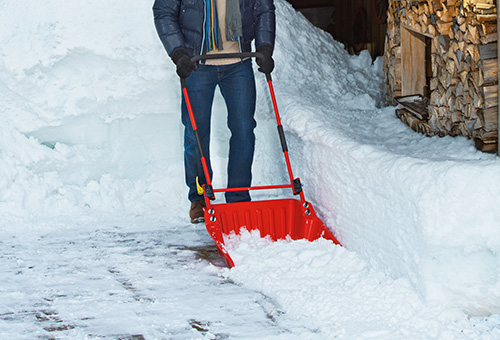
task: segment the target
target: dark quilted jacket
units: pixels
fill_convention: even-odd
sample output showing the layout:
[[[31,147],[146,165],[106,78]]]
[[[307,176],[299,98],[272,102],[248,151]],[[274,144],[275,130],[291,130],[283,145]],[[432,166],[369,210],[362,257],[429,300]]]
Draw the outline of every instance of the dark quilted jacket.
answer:
[[[183,48],[187,50],[189,54],[193,56],[205,53],[204,25],[205,19],[205,0],[155,0],[153,7],[155,25],[160,38],[168,54],[171,56],[176,49]],[[242,22],[243,36],[240,40],[241,52],[251,52],[251,43],[254,38],[257,47],[263,44],[267,44],[274,47],[275,31],[275,8],[272,0],[240,0],[240,7],[242,18]]]

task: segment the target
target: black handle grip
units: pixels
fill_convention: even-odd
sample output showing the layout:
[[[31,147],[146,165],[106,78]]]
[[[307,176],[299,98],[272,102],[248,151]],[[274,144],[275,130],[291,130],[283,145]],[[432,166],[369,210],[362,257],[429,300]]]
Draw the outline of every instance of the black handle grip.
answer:
[[[201,60],[215,59],[230,58],[263,58],[264,56],[262,53],[258,52],[242,52],[240,53],[225,53],[215,54],[201,55],[195,56],[191,58],[191,62],[195,63]]]

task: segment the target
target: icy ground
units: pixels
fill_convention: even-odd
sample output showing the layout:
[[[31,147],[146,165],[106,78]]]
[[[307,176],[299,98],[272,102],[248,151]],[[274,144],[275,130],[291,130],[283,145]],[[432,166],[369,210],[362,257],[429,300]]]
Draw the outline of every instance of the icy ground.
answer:
[[[229,271],[223,264],[203,226],[188,224],[186,191],[183,178],[179,80],[154,31],[150,0],[82,0],[77,3],[59,0],[0,1],[0,270],[0,339],[203,339],[500,340],[500,243],[498,198],[500,194],[500,161],[494,156],[477,152],[470,141],[462,138],[428,138],[414,133],[394,117],[394,109],[384,104],[382,64],[364,52],[359,56],[348,56],[342,45],[308,23],[283,0],[276,0],[278,25],[273,78],[295,174],[302,179],[306,197],[345,247],[338,247],[326,241],[270,243],[249,233],[229,242],[237,266]],[[263,75],[257,74],[257,144],[253,171],[255,185],[286,183],[287,177]],[[228,136],[223,102],[218,94],[214,104],[212,155],[215,187],[224,186]]]
[[[129,226],[130,221],[120,221],[119,226],[95,223],[92,229],[82,231],[64,229],[37,236],[9,236],[2,239],[1,269],[3,277],[1,291],[0,335],[2,339],[264,339],[300,339],[302,334],[316,334],[306,322],[295,324],[283,317],[285,313],[275,301],[261,292],[236,285],[231,279],[219,275],[223,263],[203,225],[164,225],[158,221],[142,219]]]
[[[231,251],[238,266],[230,270],[225,267],[203,225],[187,225],[180,221],[129,217],[125,219],[114,218],[112,222],[76,222],[73,228],[66,228],[54,221],[55,230],[26,234],[2,232],[0,264],[3,277],[0,293],[0,338],[5,339],[231,339],[423,339],[465,340],[472,339],[498,339],[500,335],[500,317],[469,318],[458,310],[425,306],[406,280],[394,280],[375,270],[354,253],[323,240],[312,243],[301,241],[292,243],[280,242],[272,244],[253,235],[244,234],[241,240],[233,240],[236,248]]]

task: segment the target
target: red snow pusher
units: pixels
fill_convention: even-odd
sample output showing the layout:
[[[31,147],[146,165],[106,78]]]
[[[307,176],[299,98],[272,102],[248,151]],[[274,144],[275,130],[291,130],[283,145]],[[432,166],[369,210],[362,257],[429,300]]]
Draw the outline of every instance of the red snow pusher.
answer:
[[[261,237],[269,236],[273,241],[289,238],[293,240],[304,239],[311,241],[321,238],[331,240],[336,244],[340,244],[333,235],[317,216],[311,204],[305,200],[300,179],[293,176],[285,136],[280,117],[270,74],[266,74],[267,80],[277,122],[279,136],[291,184],[215,189],[212,186],[207,164],[203,151],[187,89],[185,80],[181,79],[182,90],[188,110],[207,183],[203,185],[203,189],[206,206],[204,212],[205,224],[208,232],[214,240],[219,253],[225,260],[229,267],[233,267],[234,263],[225,246],[224,235],[239,234],[242,227],[250,231],[259,230]],[[239,191],[277,189],[290,188],[294,195],[298,195],[299,199],[291,198],[242,202],[213,204],[211,200],[215,200],[215,193]],[[261,58],[262,54],[256,52],[248,53],[237,53],[196,56],[191,59],[194,63],[205,59],[226,58]]]

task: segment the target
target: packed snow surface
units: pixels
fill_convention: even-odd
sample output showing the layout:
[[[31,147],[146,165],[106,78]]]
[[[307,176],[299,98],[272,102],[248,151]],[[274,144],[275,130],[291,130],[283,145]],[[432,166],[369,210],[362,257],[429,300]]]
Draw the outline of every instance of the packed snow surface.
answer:
[[[496,156],[476,151],[471,141],[464,138],[428,138],[413,132],[395,117],[394,110],[383,101],[383,60],[372,60],[367,51],[353,57],[326,33],[312,26],[284,0],[277,0],[277,36],[273,80],[295,175],[301,178],[306,198],[312,202],[317,213],[344,246],[340,247],[326,240],[271,242],[247,231],[226,241],[237,266],[226,269],[203,225],[189,225],[187,215],[189,204],[183,176],[182,137],[179,79],[155,32],[150,1],[125,0],[97,1],[30,0],[21,2],[0,1],[0,125],[0,266],[3,276],[0,285],[0,339],[406,339],[500,339],[500,208],[500,162]],[[258,93],[256,154],[253,168],[255,185],[286,183],[288,179],[264,76],[256,71]],[[229,132],[226,126],[224,102],[218,93],[214,103],[211,150],[215,187],[225,187]],[[254,199],[290,196],[288,192],[254,193]]]

